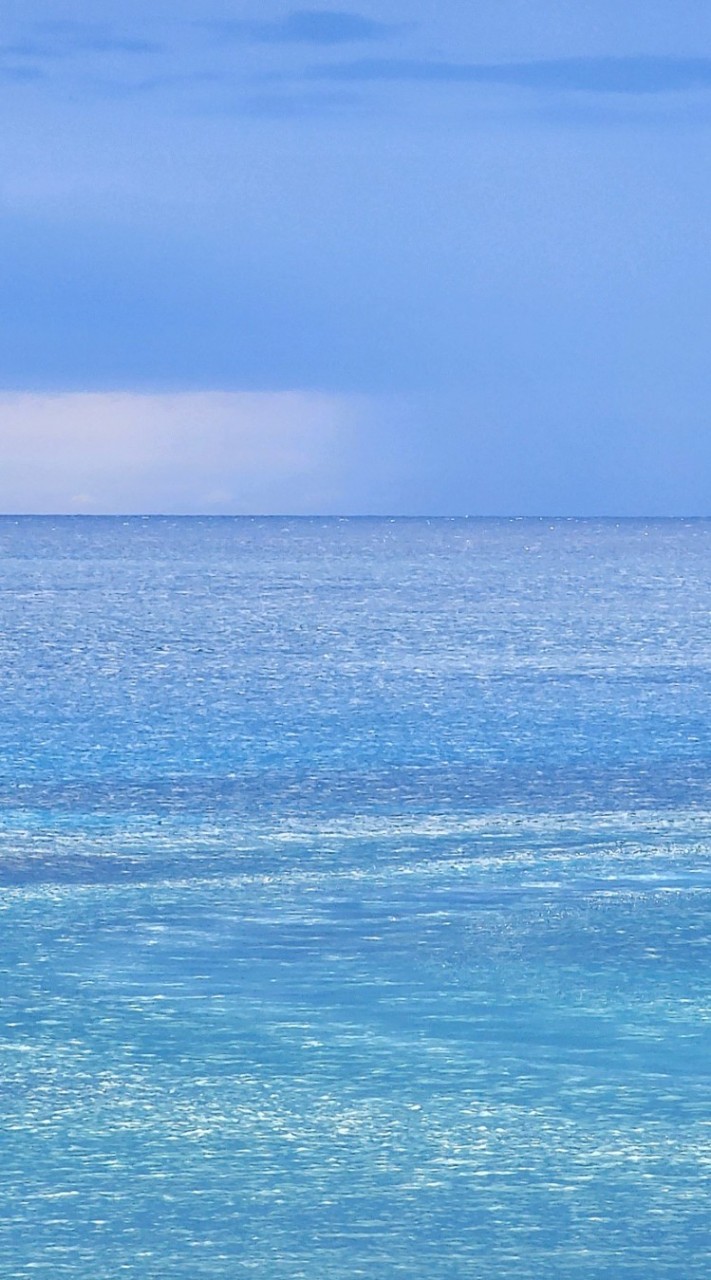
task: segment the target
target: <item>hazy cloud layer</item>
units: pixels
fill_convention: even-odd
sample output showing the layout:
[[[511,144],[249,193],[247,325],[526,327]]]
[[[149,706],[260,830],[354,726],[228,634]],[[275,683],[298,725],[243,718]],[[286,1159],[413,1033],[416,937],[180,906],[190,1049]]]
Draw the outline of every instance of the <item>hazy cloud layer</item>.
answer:
[[[63,58],[78,53],[131,54],[149,55],[161,52],[163,47],[160,43],[140,37],[120,34],[106,23],[54,21],[33,24],[27,36],[0,47],[0,53],[7,55],[32,58]]]
[[[10,394],[0,395],[0,511],[19,513],[86,512],[103,513],[168,512],[305,513],[338,509],[353,431],[364,414],[364,406],[342,397],[310,393],[234,393],[206,392],[165,395],[120,393]]]
[[[34,66],[18,65],[4,65],[0,64],[0,81],[5,81],[9,83],[18,82],[16,83],[28,82],[39,80],[44,78],[44,72],[39,68]]]
[[[222,37],[248,43],[336,45],[364,41],[376,41],[389,38],[400,26],[364,17],[353,12],[304,9],[293,11],[283,18],[265,21],[239,20],[218,22],[209,24],[210,28]]]
[[[637,94],[680,92],[711,86],[711,58],[639,57],[590,57],[493,64],[481,64],[392,58],[355,60],[351,62],[311,67],[307,73],[307,78],[351,83],[381,81],[444,84],[498,84],[544,91]]]

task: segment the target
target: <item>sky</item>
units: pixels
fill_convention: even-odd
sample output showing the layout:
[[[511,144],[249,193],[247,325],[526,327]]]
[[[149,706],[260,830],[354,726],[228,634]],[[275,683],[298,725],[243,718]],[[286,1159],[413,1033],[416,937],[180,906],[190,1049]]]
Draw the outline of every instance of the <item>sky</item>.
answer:
[[[0,32],[0,511],[468,515],[710,515],[711,509],[711,6],[700,0],[368,0],[303,7],[224,0],[3,0]]]

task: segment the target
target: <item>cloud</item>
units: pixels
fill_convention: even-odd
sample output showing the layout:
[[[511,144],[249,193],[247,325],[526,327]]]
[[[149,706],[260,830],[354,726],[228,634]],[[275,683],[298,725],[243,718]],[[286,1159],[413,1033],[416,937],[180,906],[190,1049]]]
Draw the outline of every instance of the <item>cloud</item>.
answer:
[[[40,68],[32,66],[2,66],[0,63],[0,82],[5,81],[16,83],[35,81],[44,78],[44,73]]]
[[[369,19],[355,13],[306,9],[293,11],[281,19],[274,21],[260,21],[240,20],[208,23],[214,32],[223,37],[246,43],[266,43],[270,44],[297,43],[323,45],[333,45],[364,41],[376,41],[389,38],[395,31],[402,29],[400,25]]]
[[[34,24],[31,36],[4,47],[3,52],[22,57],[62,58],[81,52],[117,54],[154,54],[162,51],[163,46],[155,42],[138,37],[116,35],[108,25],[101,23],[62,21],[52,21]]]
[[[480,64],[439,61],[392,59],[364,59],[341,63],[311,67],[306,74],[308,79],[355,83],[385,81],[442,84],[500,84],[542,91],[564,91],[610,94],[645,94],[676,93],[711,86],[711,58],[641,57],[588,57],[493,64]]]
[[[99,513],[180,513],[184,512],[317,513],[338,510],[343,476],[347,474],[355,426],[369,415],[363,399],[310,392],[214,392],[154,394],[106,393],[0,394],[0,510],[9,513],[57,513],[79,511]]]

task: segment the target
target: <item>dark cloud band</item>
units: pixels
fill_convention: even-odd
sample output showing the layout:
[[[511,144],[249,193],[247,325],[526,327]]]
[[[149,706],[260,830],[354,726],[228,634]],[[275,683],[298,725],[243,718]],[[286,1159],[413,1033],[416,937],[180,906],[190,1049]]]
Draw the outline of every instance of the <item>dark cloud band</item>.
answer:
[[[399,26],[367,18],[352,12],[305,9],[292,12],[280,20],[266,21],[235,20],[209,24],[211,30],[220,37],[244,43],[334,45],[386,39],[398,30]]]
[[[312,67],[307,74],[310,79],[350,82],[374,82],[378,81],[444,84],[500,84],[545,91],[567,91],[597,93],[650,94],[687,91],[711,86],[711,58],[639,57],[597,57],[533,61],[518,63],[482,64],[394,59],[363,59],[335,65]]]

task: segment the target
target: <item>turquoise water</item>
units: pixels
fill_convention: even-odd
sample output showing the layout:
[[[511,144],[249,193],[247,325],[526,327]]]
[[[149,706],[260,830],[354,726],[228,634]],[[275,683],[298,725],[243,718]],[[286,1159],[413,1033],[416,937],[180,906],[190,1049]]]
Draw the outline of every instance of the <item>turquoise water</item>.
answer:
[[[0,1271],[3,1276],[82,1280],[197,1278],[523,1280],[698,1280],[709,1275],[711,843],[711,522],[461,521],[6,518],[0,520],[0,885],[2,1147],[0,1151]]]

